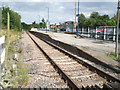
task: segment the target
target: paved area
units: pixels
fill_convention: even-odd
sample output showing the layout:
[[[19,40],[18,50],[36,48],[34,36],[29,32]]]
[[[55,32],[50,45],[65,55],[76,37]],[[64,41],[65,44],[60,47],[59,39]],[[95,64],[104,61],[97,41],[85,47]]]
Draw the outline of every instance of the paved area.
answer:
[[[46,33],[46,31],[39,31],[40,32],[46,34],[47,34],[52,38],[56,40],[62,41],[62,42],[75,46],[89,54],[90,54],[95,57],[102,61],[103,62],[104,62],[110,65],[117,66],[120,64],[116,61],[107,56],[108,53],[114,53],[115,51],[115,42],[107,41],[98,40],[87,38],[75,38],[75,35],[69,34],[59,33],[51,32],[47,31],[48,32]]]

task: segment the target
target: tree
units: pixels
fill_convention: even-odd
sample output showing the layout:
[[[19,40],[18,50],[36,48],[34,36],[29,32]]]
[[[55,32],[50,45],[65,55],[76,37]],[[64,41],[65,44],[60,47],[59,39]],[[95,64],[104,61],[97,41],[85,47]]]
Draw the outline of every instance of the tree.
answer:
[[[30,25],[34,28],[39,28],[39,24],[35,23],[37,22],[36,21],[32,22],[32,25]]]
[[[81,13],[78,18],[78,24],[80,28],[84,27],[85,26],[84,22],[85,23],[86,18],[84,14],[82,13]]]
[[[109,16],[107,15],[103,15],[99,17],[101,18],[99,19],[105,20],[109,20]]]
[[[111,19],[107,21],[107,25],[110,26],[116,26],[116,21],[113,19]]]
[[[92,12],[90,16],[90,18],[99,19],[100,17],[99,13],[97,12]]]
[[[87,18],[85,22],[85,27],[95,28],[96,20],[92,18]]]
[[[46,27],[46,23],[44,18],[42,18],[42,27]]]
[[[10,29],[17,30],[19,30],[20,32],[21,28],[21,16],[16,12],[15,12],[8,7],[2,7],[2,26],[5,28],[7,28],[7,14],[9,11],[10,17]]]
[[[24,22],[22,22],[21,25],[22,25],[22,29],[26,30],[30,30],[31,29],[31,25],[29,25]]]
[[[115,14],[111,19],[110,19],[109,15],[104,14],[106,15],[101,15],[97,12],[92,12],[89,18],[86,18],[84,14],[81,13],[79,16],[78,20],[78,24],[80,28],[85,27],[95,28],[101,26],[116,26],[116,19],[117,19]]]
[[[35,21],[31,24],[35,25],[36,23],[36,21]]]

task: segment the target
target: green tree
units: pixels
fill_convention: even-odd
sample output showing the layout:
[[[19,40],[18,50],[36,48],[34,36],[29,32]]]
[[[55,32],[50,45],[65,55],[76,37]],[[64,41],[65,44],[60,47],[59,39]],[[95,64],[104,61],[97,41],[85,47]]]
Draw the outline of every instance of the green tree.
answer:
[[[93,28],[100,26],[116,26],[116,22],[117,18],[115,14],[113,18],[112,16],[111,20],[108,14],[107,16],[105,13],[105,15],[101,15],[97,12],[92,12],[89,18],[85,18],[85,15],[81,13],[78,19],[78,24],[80,28],[84,27],[88,27]]]
[[[100,16],[100,19],[105,20],[109,20],[109,15],[104,15]]]
[[[42,18],[42,27],[46,27],[46,23],[44,18]]]
[[[81,13],[78,18],[78,24],[80,28],[85,27],[85,23],[84,25],[86,19],[85,15],[82,13]]]
[[[116,26],[116,21],[113,19],[111,19],[107,21],[107,25],[110,26]]]
[[[22,29],[25,30],[30,30],[31,29],[31,25],[29,25],[24,22],[22,22],[21,25],[22,25]]]
[[[100,18],[100,14],[97,12],[92,12],[90,16],[90,18],[99,19]]]
[[[10,29],[17,30],[19,30],[20,32],[21,28],[21,16],[16,12],[15,12],[8,7],[2,7],[2,24],[3,28],[7,28],[7,14],[9,11],[10,17]]]
[[[85,27],[95,28],[96,22],[96,20],[92,18],[87,18],[85,22]]]
[[[30,25],[34,28],[39,28],[39,24],[35,23],[37,22],[36,21],[32,22],[32,25]]]

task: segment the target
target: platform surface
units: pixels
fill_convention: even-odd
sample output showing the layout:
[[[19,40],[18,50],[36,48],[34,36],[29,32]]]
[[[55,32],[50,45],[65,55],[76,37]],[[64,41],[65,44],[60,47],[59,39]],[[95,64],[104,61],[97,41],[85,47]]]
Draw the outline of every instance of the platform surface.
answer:
[[[120,63],[119,63],[111,58],[107,56],[107,54],[114,53],[115,51],[115,42],[109,41],[98,40],[90,38],[75,38],[76,35],[72,34],[67,34],[61,33],[57,32],[59,33],[54,32],[46,31],[48,32],[44,31],[36,31],[42,33],[47,34],[53,39],[69,44],[74,46],[93,56],[98,59],[107,64],[114,66],[119,66],[120,64]]]

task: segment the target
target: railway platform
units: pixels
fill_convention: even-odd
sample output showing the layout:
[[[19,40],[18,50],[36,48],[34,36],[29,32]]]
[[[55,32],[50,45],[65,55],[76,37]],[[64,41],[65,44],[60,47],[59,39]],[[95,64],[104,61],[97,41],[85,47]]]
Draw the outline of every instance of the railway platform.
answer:
[[[49,35],[51,38],[57,40],[71,45],[74,46],[87,53],[101,61],[115,68],[117,67],[118,68],[120,64],[120,63],[107,56],[108,54],[116,52],[115,51],[115,42],[109,41],[98,40],[89,38],[75,38],[76,35],[72,34],[69,34],[59,33],[47,31],[48,32],[44,31],[38,31],[38,32]]]

